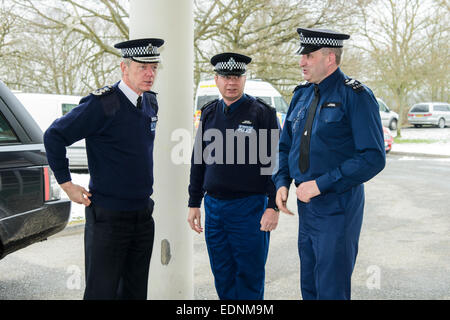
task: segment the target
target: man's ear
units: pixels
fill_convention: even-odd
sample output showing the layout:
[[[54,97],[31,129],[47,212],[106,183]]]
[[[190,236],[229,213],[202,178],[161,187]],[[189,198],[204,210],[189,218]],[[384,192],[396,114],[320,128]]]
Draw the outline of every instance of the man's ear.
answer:
[[[120,64],[120,68],[123,75],[124,74],[126,70],[127,66],[125,62],[123,60]]]
[[[329,65],[335,65],[336,63],[336,57],[335,53],[331,51],[328,56],[329,58]]]

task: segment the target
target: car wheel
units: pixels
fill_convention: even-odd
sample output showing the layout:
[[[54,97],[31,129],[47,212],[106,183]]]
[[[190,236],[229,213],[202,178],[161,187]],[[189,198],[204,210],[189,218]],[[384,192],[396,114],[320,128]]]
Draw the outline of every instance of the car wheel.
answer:
[[[445,128],[445,119],[441,118],[440,118],[438,122],[438,127],[441,128]]]
[[[389,129],[392,130],[396,130],[397,128],[397,121],[396,119],[392,119],[389,124]]]
[[[423,126],[419,124],[415,124],[414,127],[416,128],[420,128]]]

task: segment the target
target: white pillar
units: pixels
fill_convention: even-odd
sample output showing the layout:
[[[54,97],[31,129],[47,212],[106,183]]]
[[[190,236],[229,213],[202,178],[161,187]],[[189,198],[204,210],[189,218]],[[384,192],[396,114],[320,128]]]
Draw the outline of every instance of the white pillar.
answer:
[[[153,215],[155,220],[155,239],[150,269],[148,299],[193,299],[193,234],[187,223],[187,205],[188,197],[187,190],[190,167],[189,163],[177,164],[173,162],[172,151],[180,143],[171,139],[173,132],[192,133],[193,109],[193,2],[188,0],[130,0],[130,39],[145,38],[160,38],[166,41],[160,50],[162,61],[153,90],[158,93],[159,112],[154,151],[154,193],[152,197],[155,201],[155,210]],[[190,136],[185,136],[187,144],[191,144]]]

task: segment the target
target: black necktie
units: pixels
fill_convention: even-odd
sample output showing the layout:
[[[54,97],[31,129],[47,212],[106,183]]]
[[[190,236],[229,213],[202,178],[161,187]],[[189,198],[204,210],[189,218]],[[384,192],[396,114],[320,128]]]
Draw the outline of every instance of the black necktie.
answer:
[[[303,133],[301,137],[300,147],[299,166],[301,173],[305,173],[308,169],[309,165],[310,143],[311,131],[314,118],[320,97],[319,93],[319,89],[317,85],[314,85],[314,98],[310,107],[309,106],[308,114],[305,126]]]
[[[139,108],[139,111],[142,107],[142,96],[140,96],[137,98],[137,102],[136,106],[138,110]]]

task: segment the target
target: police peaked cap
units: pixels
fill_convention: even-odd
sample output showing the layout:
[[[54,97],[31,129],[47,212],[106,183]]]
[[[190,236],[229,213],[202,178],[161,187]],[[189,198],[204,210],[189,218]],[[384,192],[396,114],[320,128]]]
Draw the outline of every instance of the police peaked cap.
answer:
[[[145,63],[157,63],[161,61],[160,55],[157,49],[164,44],[164,40],[155,38],[144,38],[140,39],[130,40],[126,41],[115,44],[114,47],[121,50],[123,58],[129,58],[136,62]]]
[[[247,69],[247,65],[253,60],[249,57],[241,54],[235,53],[227,52],[225,53],[218,54],[212,57],[210,62],[214,67],[215,72],[221,75],[244,75]]]
[[[336,48],[343,47],[343,42],[351,37],[350,35],[337,32],[332,30],[324,29],[298,28],[297,31],[300,36],[300,46],[296,53],[296,54],[301,55],[310,53],[320,49],[326,47]]]

